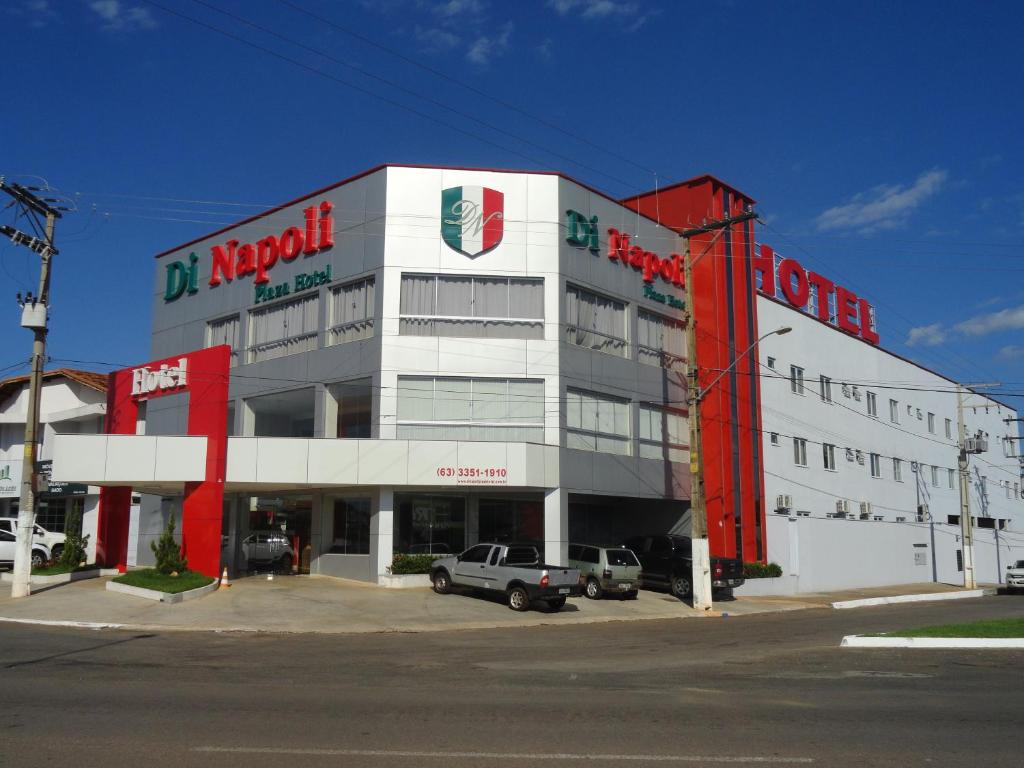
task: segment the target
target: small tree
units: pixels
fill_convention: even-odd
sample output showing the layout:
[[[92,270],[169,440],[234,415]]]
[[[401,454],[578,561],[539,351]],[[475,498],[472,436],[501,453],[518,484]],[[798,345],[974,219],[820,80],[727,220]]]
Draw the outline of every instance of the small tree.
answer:
[[[180,548],[174,537],[174,518],[172,514],[168,520],[167,525],[164,531],[156,542],[151,542],[150,546],[156,558],[156,570],[160,573],[166,575],[184,572],[187,568],[187,559],[182,556]]]
[[[86,558],[86,552],[89,536],[81,536],[81,517],[79,512],[73,509],[67,516],[65,526],[65,541],[63,550],[59,559],[59,564],[73,569],[78,567]]]

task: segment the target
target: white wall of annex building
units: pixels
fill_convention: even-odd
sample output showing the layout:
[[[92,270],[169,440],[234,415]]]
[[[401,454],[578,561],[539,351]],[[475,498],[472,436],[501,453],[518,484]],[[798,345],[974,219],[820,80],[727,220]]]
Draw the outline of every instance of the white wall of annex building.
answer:
[[[787,335],[770,337],[760,344],[763,444],[767,509],[769,558],[782,565],[786,574],[801,575],[801,590],[933,580],[958,582],[955,552],[959,547],[960,526],[947,523],[948,516],[959,516],[959,478],[956,472],[950,489],[948,470],[957,468],[957,407],[952,382],[891,354],[853,338],[781,303],[759,296],[758,315],[761,332],[789,325],[793,330]],[[1024,501],[1020,496],[1020,467],[1017,457],[1019,442],[1003,439],[1018,434],[1017,424],[1003,421],[1018,416],[1012,409],[976,394],[966,394],[965,422],[970,435],[979,430],[989,434],[989,451],[971,458],[970,505],[974,519],[991,518],[999,531],[976,528],[979,580],[998,581],[996,537],[1000,538],[1000,563],[1024,546]],[[860,502],[871,502],[871,520],[835,519],[838,499],[849,499],[851,517],[859,518]],[[804,395],[793,394],[789,375],[792,364],[804,368]],[[807,440],[807,467],[794,464],[793,437]],[[822,443],[835,444],[836,467],[833,472],[824,468]],[[773,514],[779,494],[793,497],[789,516]],[[917,525],[918,504],[928,506],[924,522],[935,522],[934,556],[929,525]],[[914,561],[915,544],[928,544],[928,567]],[[831,378],[831,404],[821,399],[820,375]],[[880,454],[880,478],[871,476],[870,456]],[[877,417],[868,416],[868,392],[877,395]],[[899,424],[891,422],[889,400],[898,401]],[[902,481],[894,479],[893,457],[902,460]],[[935,434],[928,430],[928,413],[935,414]],[[932,482],[931,466],[939,466],[937,487]],[[951,419],[951,438],[945,438],[945,419]],[[778,434],[778,445],[772,445],[772,433]],[[769,357],[774,358],[774,371],[768,368]],[[847,577],[829,576],[845,570]],[[805,583],[813,572],[813,586]],[[938,563],[933,575],[932,558]]]

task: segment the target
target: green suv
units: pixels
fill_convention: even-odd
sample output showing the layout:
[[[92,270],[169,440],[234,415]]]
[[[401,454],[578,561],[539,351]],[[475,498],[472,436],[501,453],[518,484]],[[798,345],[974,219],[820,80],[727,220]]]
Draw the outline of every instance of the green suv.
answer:
[[[641,565],[634,553],[629,549],[621,547],[608,548],[588,545],[570,544],[568,549],[569,567],[580,570],[584,595],[591,599],[599,599],[606,593],[619,595],[629,599],[635,599],[638,593]]]

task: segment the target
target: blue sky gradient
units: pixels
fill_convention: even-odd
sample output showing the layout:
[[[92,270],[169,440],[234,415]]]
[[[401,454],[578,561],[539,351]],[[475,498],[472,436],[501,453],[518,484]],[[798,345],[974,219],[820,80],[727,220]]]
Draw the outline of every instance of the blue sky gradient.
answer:
[[[756,198],[768,224],[758,238],[873,301],[884,346],[961,381],[1002,381],[1006,392],[1024,392],[1024,187],[1021,175],[1021,68],[1018,52],[1024,26],[1024,5],[1017,3],[775,3],[564,0],[506,3],[483,0],[344,2],[316,0],[11,0],[0,7],[5,37],[5,118],[0,124],[0,172],[12,180],[38,184],[37,175],[78,205],[59,225],[49,352],[55,363],[98,369],[147,360],[155,253],[278,203],[384,162],[559,170],[617,197],[709,172]],[[4,241],[0,245],[3,343],[0,377],[25,370],[29,347],[12,295],[36,285],[37,257]]]

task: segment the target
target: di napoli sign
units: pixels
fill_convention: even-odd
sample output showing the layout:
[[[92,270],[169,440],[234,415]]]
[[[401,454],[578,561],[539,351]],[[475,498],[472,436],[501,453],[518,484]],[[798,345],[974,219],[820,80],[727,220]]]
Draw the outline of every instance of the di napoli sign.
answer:
[[[251,276],[257,289],[270,283],[270,273],[276,264],[293,262],[299,255],[310,256],[334,247],[333,203],[326,200],[303,210],[303,226],[289,226],[278,235],[270,235],[252,243],[243,243],[236,239],[211,247],[211,268],[208,286],[212,288]],[[172,302],[186,294],[192,295],[198,292],[199,256],[194,252],[189,255],[188,262],[176,261],[166,265],[165,301]],[[299,290],[329,281],[329,266],[324,275],[314,270],[310,278],[296,281],[294,290]],[[269,298],[265,289],[261,294],[257,291],[256,302]],[[276,290],[278,296],[291,291]]]
[[[462,186],[443,189],[441,204],[441,237],[449,247],[469,257],[474,258],[495,248],[502,241],[504,216],[504,197],[502,192],[481,186]]]

